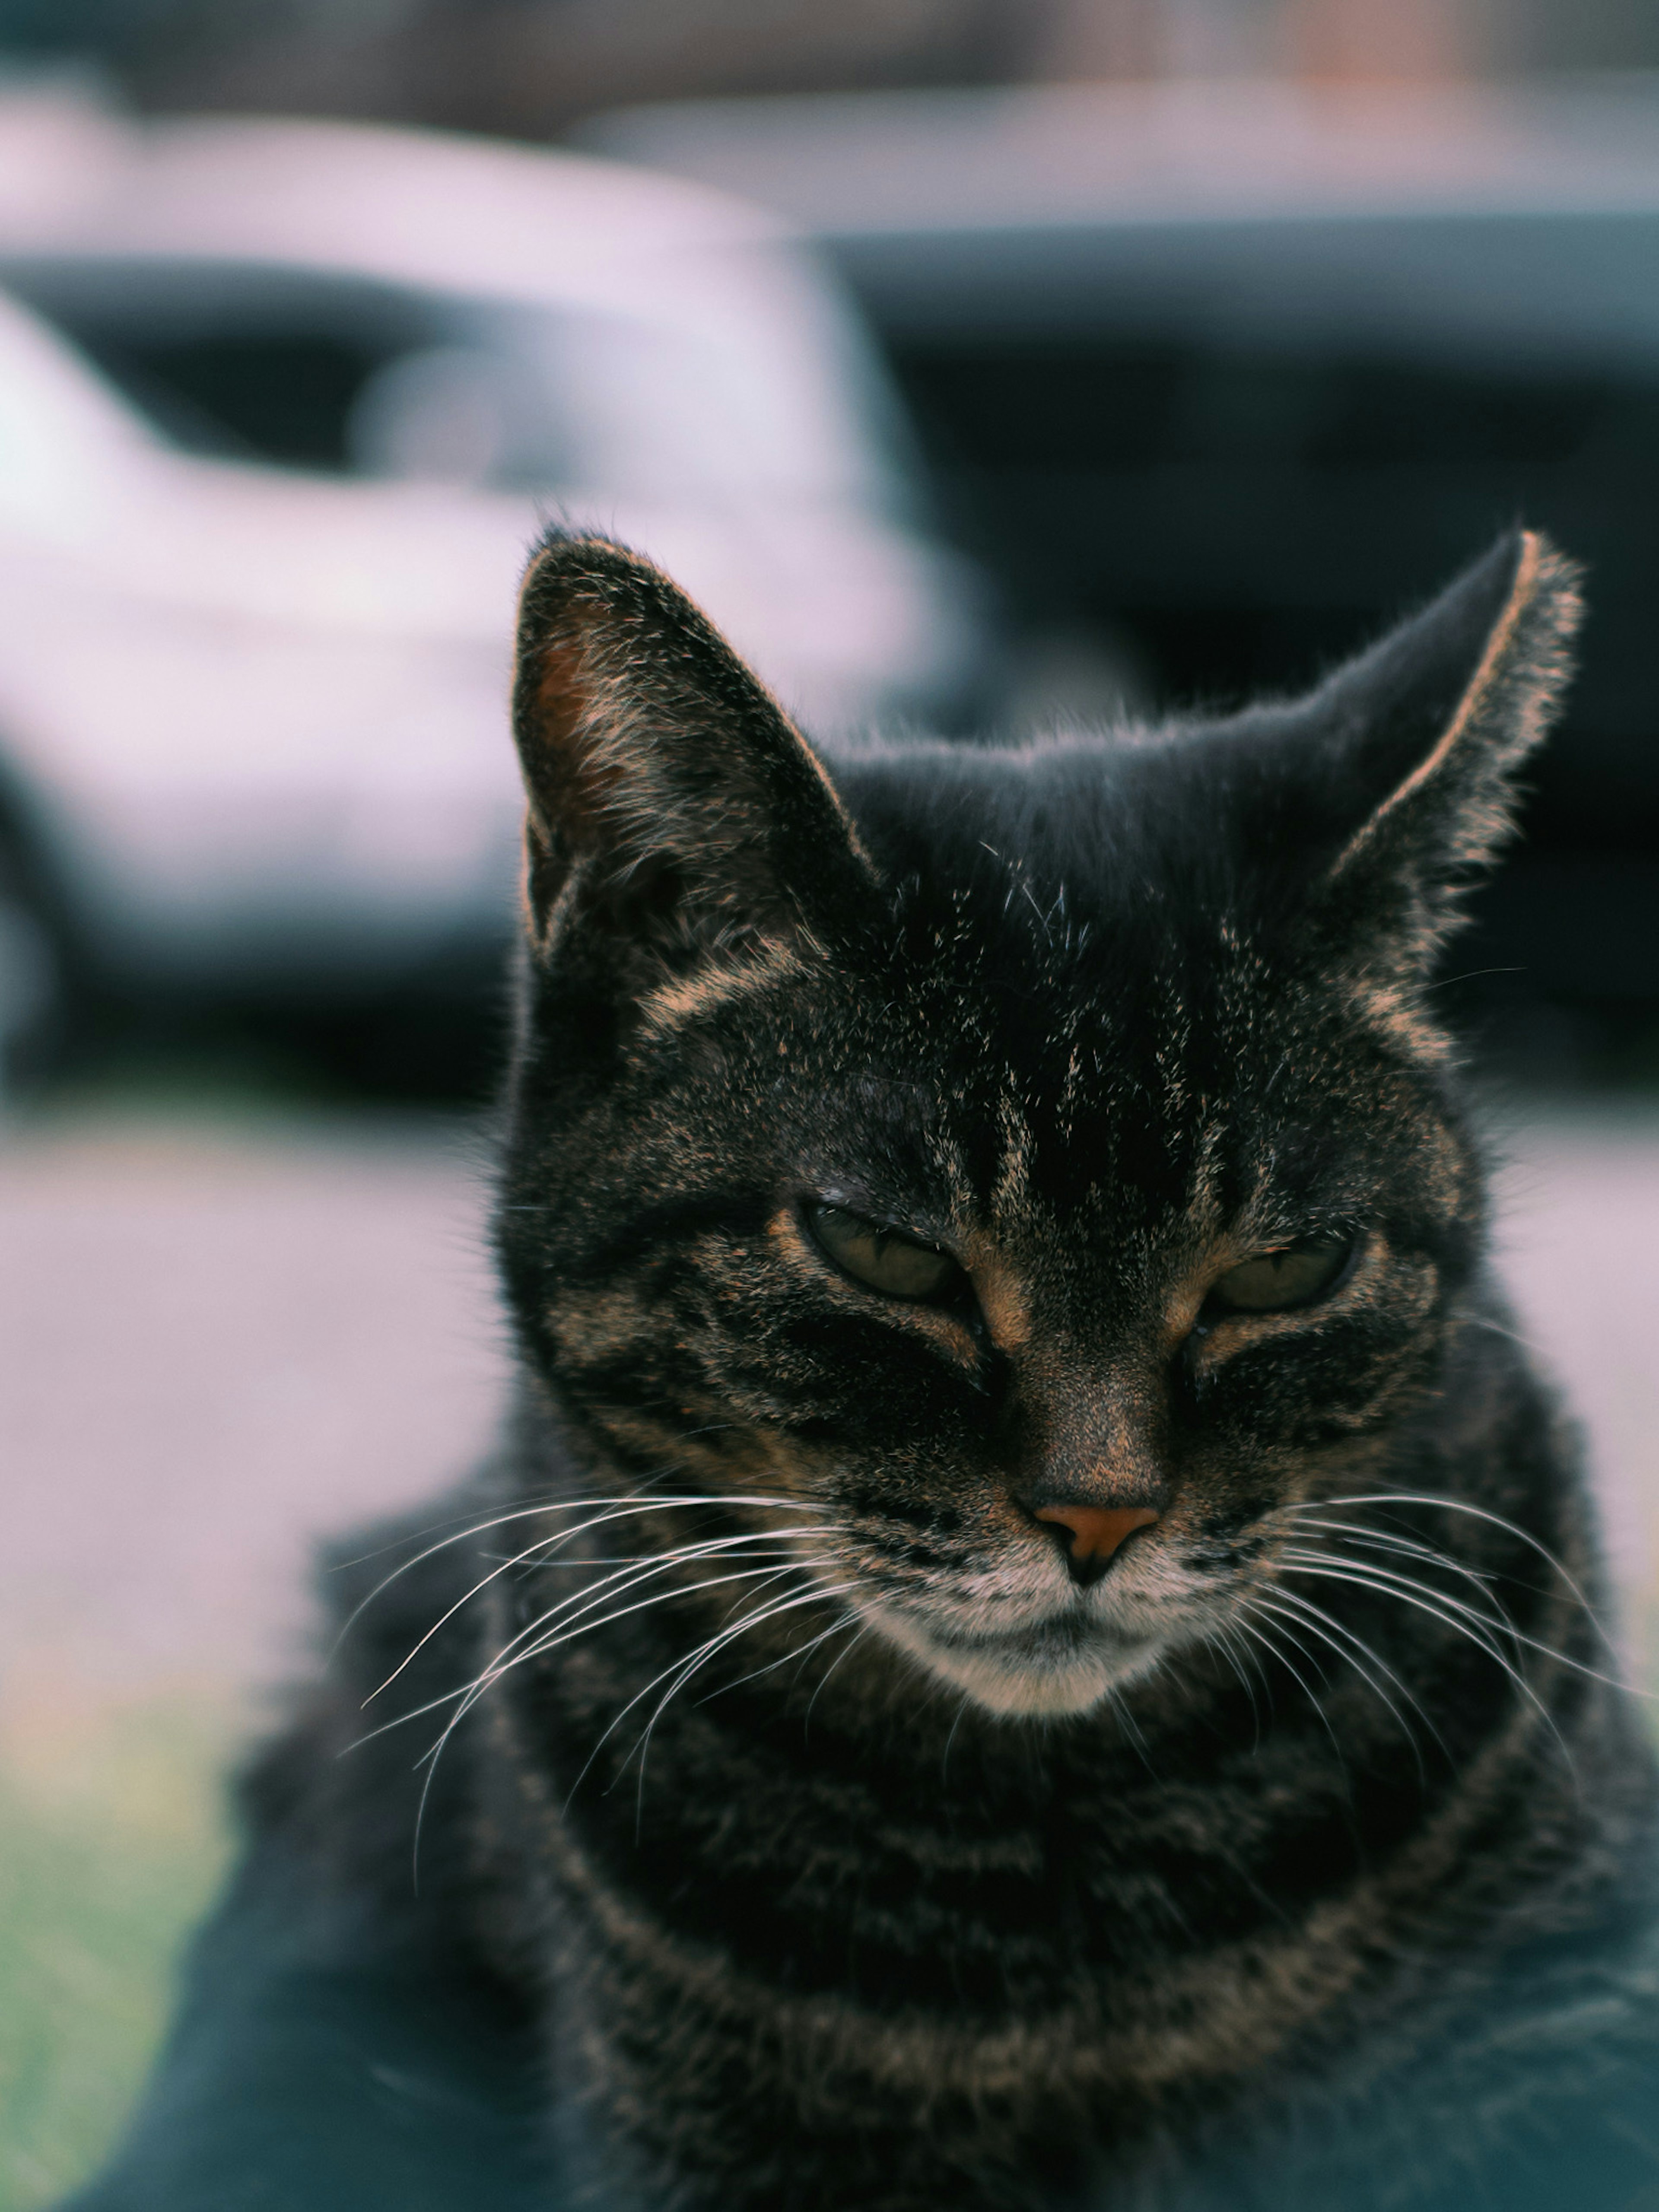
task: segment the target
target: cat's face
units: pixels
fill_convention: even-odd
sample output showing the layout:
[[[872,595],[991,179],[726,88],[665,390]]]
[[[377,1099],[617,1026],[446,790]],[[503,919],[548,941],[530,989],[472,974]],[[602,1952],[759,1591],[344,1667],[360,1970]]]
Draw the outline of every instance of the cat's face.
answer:
[[[998,1712],[1079,1712],[1196,1639],[1228,1636],[1273,1595],[1291,1507],[1364,1484],[1366,1466],[1425,1390],[1477,1247],[1481,1192],[1416,994],[1455,878],[1500,834],[1505,772],[1540,726],[1571,599],[1560,567],[1528,539],[1504,546],[1425,618],[1300,706],[1144,740],[1067,739],[1020,751],[874,748],[822,775],[797,738],[668,586],[610,548],[556,545],[531,577],[519,722],[532,794],[532,950],[501,1249],[523,1341],[618,1493],[732,1498],[738,1528],[778,1531],[803,1640],[843,1606],[930,1671]]]

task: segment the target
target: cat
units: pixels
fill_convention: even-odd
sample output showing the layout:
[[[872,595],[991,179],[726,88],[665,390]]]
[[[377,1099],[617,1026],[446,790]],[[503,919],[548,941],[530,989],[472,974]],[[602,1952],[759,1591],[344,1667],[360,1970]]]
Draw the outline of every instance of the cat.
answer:
[[[147,2117],[93,2205],[583,2205],[730,2212],[1198,2212],[1217,2207],[1659,2203],[1654,1765],[1601,1626],[1597,1541],[1570,1430],[1511,1328],[1486,1267],[1483,1152],[1429,981],[1468,888],[1510,833],[1518,775],[1559,704],[1579,602],[1573,568],[1538,535],[1518,532],[1310,695],[1203,720],[1003,744],[872,740],[818,752],[668,579],[609,541],[552,534],[532,558],[522,600],[514,718],[529,801],[524,943],[495,1237],[522,1378],[502,1447],[442,1523],[380,1533],[334,1567],[341,1656],[248,1782],[249,1859],[204,1948]]]

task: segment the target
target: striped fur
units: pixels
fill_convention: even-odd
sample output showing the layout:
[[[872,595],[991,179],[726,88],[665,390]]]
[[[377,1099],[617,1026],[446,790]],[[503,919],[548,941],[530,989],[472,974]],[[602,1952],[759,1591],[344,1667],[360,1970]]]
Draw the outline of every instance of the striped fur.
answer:
[[[522,1000],[497,1238],[525,1376],[514,1430],[478,1517],[517,1516],[447,1553],[448,1638],[478,1687],[462,1705],[481,1923],[501,1970],[544,1998],[561,2142],[586,2142],[613,2200],[726,2212],[1005,2212],[1209,2203],[1207,2174],[1304,2160],[1320,2204],[1431,2201],[1442,2154],[1478,2158],[1576,2076],[1552,2021],[1638,1891],[1652,1818],[1650,1770],[1593,1620],[1596,1544],[1567,1432],[1510,1332],[1486,1266],[1482,1157],[1425,982],[1466,884],[1508,833],[1515,775],[1558,700],[1577,606],[1571,568],[1534,536],[1517,536],[1311,696],[1207,723],[981,748],[873,742],[823,761],[669,582],[613,545],[552,538],[526,584],[516,721],[530,799]],[[907,1229],[960,1260],[963,1295],[929,1304],[886,1299],[830,1263],[803,1208],[818,1200]],[[1312,1235],[1352,1248],[1328,1297],[1287,1312],[1218,1311],[1214,1285],[1252,1255]],[[1074,1581],[1041,1501],[1155,1510],[1097,1581]],[[1639,2043],[1641,1990],[1608,1967],[1597,1998]],[[1528,2064],[1497,2059],[1500,2018],[1531,2036]],[[1355,2112],[1390,2156],[1352,2158]],[[1551,1942],[1575,1963],[1522,1966]]]

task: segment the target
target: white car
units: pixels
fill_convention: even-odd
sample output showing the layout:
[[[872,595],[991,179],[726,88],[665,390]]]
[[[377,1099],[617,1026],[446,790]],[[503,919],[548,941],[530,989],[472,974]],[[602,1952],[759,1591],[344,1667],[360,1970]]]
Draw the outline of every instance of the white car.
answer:
[[[920,522],[884,388],[856,323],[777,222],[719,194],[599,161],[349,125],[213,121],[84,131],[56,189],[14,190],[0,109],[0,1054],[17,1057],[52,998],[54,976],[76,960],[124,993],[267,994],[346,1002],[504,938],[514,898],[520,805],[504,717],[512,599],[527,544],[549,517],[603,527],[658,558],[701,600],[811,727],[945,712],[975,673],[975,580]]]

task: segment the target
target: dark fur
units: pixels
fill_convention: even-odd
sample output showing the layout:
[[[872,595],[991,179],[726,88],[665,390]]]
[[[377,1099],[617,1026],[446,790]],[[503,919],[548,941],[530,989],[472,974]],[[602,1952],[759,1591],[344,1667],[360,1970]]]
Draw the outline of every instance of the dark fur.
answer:
[[[1507,833],[1515,770],[1548,722],[1577,608],[1571,571],[1536,538],[1515,538],[1311,697],[1208,724],[1008,749],[875,744],[821,767],[775,708],[665,580],[608,544],[551,540],[526,585],[516,717],[531,799],[526,957],[497,1232],[525,1378],[508,1443],[446,1541],[369,1604],[331,1685],[255,1792],[255,1826],[425,1947],[447,1943],[532,2019],[547,2064],[549,2201],[822,2212],[1019,2212],[1042,2206],[1440,2203],[1480,2183],[1513,2205],[1555,2141],[1580,2186],[1602,2158],[1608,2206],[1638,2183],[1652,2049],[1651,1768],[1582,1596],[1598,1588],[1595,1535],[1569,1442],[1486,1273],[1481,1157],[1425,983],[1463,887]],[[976,1294],[951,1310],[893,1304],[835,1272],[802,1226],[800,1201],[819,1196],[929,1236],[964,1259]],[[1310,1231],[1357,1240],[1354,1269],[1322,1304],[1256,1319],[1217,1317],[1206,1291],[1250,1253]],[[1080,1593],[1035,1507],[1143,1502],[1161,1516]],[[1437,1559],[1296,1530],[1291,1509],[1383,1492],[1456,1501],[1336,1507],[1343,1528],[1431,1547]],[[439,1760],[410,1899],[416,1751],[494,1665]],[[1421,1579],[1424,1592],[1297,1574],[1306,1543]],[[441,1618],[416,1662],[368,1711],[434,1711],[337,1761],[365,1728],[361,1702]],[[611,1596],[556,1649],[533,1648],[534,1623],[609,1572]],[[769,1597],[799,1601],[718,1645],[681,1686],[676,1662]],[[665,1500],[570,1538],[582,1499]],[[1445,1614],[1459,1601],[1509,1618],[1481,1646]],[[1291,1607],[1247,1640],[1239,1594]],[[689,1539],[730,1548],[659,1565]],[[1018,1644],[995,1626],[1036,1607]]]

